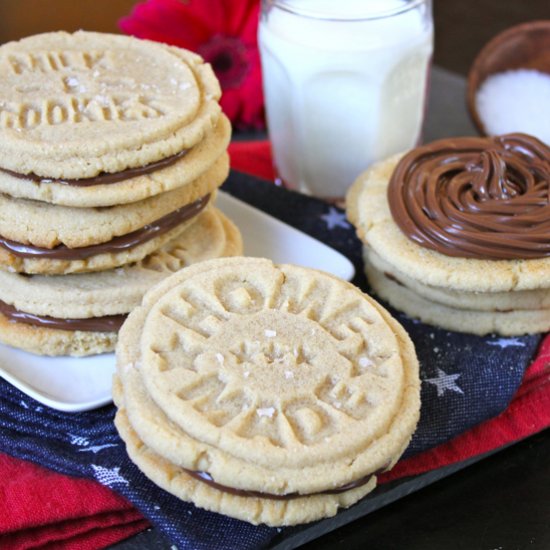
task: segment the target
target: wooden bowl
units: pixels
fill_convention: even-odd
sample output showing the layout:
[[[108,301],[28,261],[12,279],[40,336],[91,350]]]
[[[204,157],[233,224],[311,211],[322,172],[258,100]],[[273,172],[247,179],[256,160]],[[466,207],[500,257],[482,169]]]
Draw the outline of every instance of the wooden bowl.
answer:
[[[486,135],[487,133],[477,112],[476,103],[476,95],[479,88],[489,75],[509,70],[520,69],[533,69],[550,74],[550,20],[538,20],[521,24],[510,28],[497,35],[484,46],[475,59],[468,74],[467,83],[467,104],[470,115],[475,125],[481,134]]]

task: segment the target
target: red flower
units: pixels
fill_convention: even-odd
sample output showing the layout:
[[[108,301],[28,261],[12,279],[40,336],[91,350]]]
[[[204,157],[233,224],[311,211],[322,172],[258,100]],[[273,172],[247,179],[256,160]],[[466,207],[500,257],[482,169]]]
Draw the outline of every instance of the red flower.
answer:
[[[185,48],[196,52],[211,64],[220,82],[223,92],[220,103],[224,111],[238,129],[261,129],[265,128],[260,62],[257,44],[257,29],[259,13],[259,0],[253,0],[157,0],[147,0],[134,6],[130,15],[120,20],[119,25],[124,32],[142,38],[158,41]]]

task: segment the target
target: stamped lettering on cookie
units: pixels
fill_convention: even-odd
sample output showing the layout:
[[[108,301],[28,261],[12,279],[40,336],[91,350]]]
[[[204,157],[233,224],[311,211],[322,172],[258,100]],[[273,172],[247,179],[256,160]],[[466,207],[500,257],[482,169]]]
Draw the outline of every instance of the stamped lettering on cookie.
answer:
[[[373,307],[353,288],[342,289],[342,282],[320,273],[306,276],[304,270],[287,266],[284,272],[273,269],[268,278],[256,273],[243,275],[221,271],[205,284],[199,276],[158,301],[148,318],[149,331],[143,342],[144,361],[142,371],[151,393],[171,411],[190,433],[197,431],[203,439],[209,432],[216,441],[221,436],[236,453],[253,452],[257,438],[273,449],[285,453],[298,447],[306,453],[332,453],[340,444],[346,447],[346,435],[355,430],[375,430],[380,418],[380,403],[396,403],[402,384],[396,340]]]
[[[85,122],[104,121],[136,121],[141,119],[156,118],[165,114],[161,107],[151,105],[155,101],[150,98],[135,96],[111,96],[99,95],[94,97],[69,97],[64,100],[45,100],[39,105],[25,102],[21,103],[0,103],[0,126],[4,128],[23,129],[33,129],[39,126],[47,126]]]
[[[38,52],[30,53],[12,54],[7,56],[7,61],[14,74],[21,74],[27,72],[41,72],[45,73],[70,70],[92,69],[98,67],[109,68],[113,68],[113,62],[107,51],[70,51],[66,52],[54,51],[48,51]]]
[[[0,46],[0,135],[3,145],[0,151],[0,166],[19,174],[31,174],[52,178],[90,178],[102,172],[115,173],[128,167],[143,166],[170,156],[197,143],[213,128],[220,111],[218,104],[219,86],[211,69],[192,53],[162,44],[124,36],[79,31],[73,34],[62,32],[41,34]]]

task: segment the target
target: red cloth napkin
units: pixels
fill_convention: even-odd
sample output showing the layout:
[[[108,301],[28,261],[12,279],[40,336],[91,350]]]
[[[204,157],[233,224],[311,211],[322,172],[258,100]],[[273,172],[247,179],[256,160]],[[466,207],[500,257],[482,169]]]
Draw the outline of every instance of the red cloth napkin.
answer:
[[[12,550],[34,549],[91,550],[103,548],[147,528],[148,522],[122,498],[94,481],[66,477],[30,463],[0,454],[0,505],[3,512],[0,516],[0,547]],[[391,472],[381,476],[381,482],[421,473],[481,454],[536,433],[550,426],[550,334],[543,342],[536,359],[526,372],[523,383],[507,410],[497,417],[486,422],[445,444],[399,463]],[[233,168],[269,180],[274,179],[271,151],[268,141],[233,142],[229,149]]]
[[[76,550],[87,550],[103,548],[139,532],[148,527],[148,522],[124,499],[103,486],[91,480],[71,478],[45,469],[31,463],[0,454],[0,498],[2,513],[0,517],[0,548],[12,550],[37,549]]]
[[[275,177],[275,172],[272,159],[271,146],[269,141],[264,141],[240,142],[236,141],[231,143],[228,150],[230,156],[232,169],[250,174],[257,177],[270,181],[274,181]]]

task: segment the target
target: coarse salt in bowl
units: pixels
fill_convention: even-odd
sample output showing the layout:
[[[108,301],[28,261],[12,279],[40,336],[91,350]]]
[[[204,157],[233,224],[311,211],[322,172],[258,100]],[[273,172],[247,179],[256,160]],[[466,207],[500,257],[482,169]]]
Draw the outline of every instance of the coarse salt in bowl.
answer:
[[[550,145],[550,75],[533,69],[517,69],[494,74],[488,77],[482,84],[476,95],[476,106],[478,114],[488,135],[496,135],[515,132],[521,132],[533,135]]]
[[[531,134],[548,143],[550,139],[550,20],[537,20],[515,26],[507,29],[496,36],[485,45],[478,54],[468,74],[467,102],[472,119],[481,134],[492,135],[513,132],[522,132]]]

